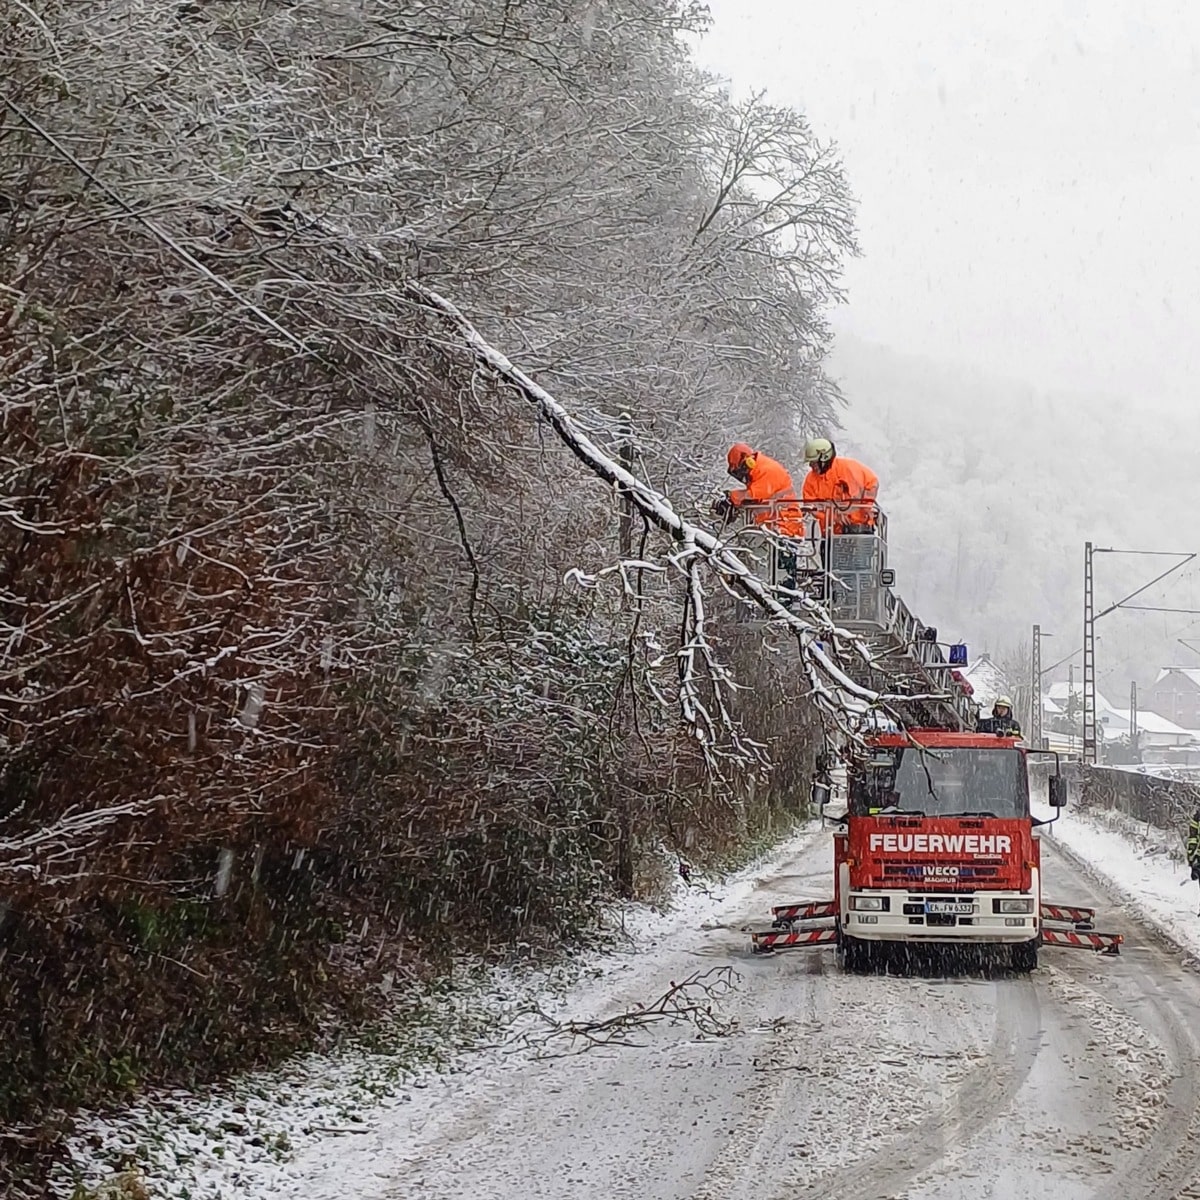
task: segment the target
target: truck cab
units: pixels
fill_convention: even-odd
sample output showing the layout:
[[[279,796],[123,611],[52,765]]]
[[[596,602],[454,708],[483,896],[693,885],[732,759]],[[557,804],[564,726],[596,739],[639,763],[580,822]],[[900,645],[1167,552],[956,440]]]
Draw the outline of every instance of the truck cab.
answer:
[[[1027,971],[1036,965],[1040,934],[1041,887],[1039,845],[1031,812],[1026,752],[1016,738],[987,734],[913,729],[905,733],[874,735],[849,775],[848,807],[842,828],[835,834],[835,894],[842,952],[848,966],[871,959],[896,942],[965,949],[993,947],[1011,956],[1013,967]]]

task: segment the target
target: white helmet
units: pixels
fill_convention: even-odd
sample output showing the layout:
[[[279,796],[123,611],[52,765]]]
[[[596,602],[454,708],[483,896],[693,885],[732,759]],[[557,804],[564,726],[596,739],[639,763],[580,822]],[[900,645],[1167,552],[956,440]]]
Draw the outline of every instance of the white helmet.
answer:
[[[994,708],[1005,707],[1011,711],[1013,707],[1012,700],[1006,696],[999,696],[995,701]]]
[[[824,438],[810,438],[805,442],[804,453],[805,460],[809,465],[822,466],[827,466],[833,459],[835,452],[832,442]]]

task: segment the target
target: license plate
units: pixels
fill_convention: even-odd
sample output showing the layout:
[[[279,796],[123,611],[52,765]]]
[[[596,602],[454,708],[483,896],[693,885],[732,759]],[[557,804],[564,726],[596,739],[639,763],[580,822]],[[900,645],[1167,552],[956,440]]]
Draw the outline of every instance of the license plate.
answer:
[[[931,914],[971,915],[975,910],[975,905],[970,902],[926,901],[926,913]]]

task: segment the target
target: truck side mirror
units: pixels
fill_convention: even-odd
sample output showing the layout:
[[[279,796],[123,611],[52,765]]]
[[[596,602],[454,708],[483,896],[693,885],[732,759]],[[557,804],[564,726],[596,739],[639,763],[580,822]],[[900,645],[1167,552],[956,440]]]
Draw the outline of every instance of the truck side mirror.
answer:
[[[1068,787],[1066,778],[1059,775],[1049,777],[1049,804],[1053,807],[1060,809],[1067,805],[1067,797]]]
[[[818,780],[813,782],[811,792],[812,805],[818,809],[823,809],[830,801],[832,790],[829,784]]]

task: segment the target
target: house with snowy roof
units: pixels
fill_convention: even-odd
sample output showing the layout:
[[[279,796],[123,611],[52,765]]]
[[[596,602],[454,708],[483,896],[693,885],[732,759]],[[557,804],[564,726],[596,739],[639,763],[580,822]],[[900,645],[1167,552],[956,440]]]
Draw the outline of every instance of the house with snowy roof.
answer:
[[[1195,732],[1184,728],[1152,711],[1142,709],[1137,713],[1138,731],[1138,745],[1141,761],[1148,763],[1173,763],[1190,765],[1200,759],[1200,743]],[[1106,726],[1105,739],[1128,737],[1128,712],[1123,712],[1126,727],[1124,734],[1110,735]]]
[[[1073,685],[1067,681],[1060,681],[1051,684],[1046,693],[1047,697],[1052,701],[1065,713],[1072,711],[1077,715],[1082,712],[1083,700],[1082,683],[1077,681]],[[1098,690],[1096,696],[1096,706],[1098,714],[1108,711],[1115,711],[1112,705]]]
[[[961,672],[973,689],[972,697],[984,713],[990,712],[997,697],[1007,694],[1012,698],[1012,692],[1016,690],[1009,684],[1004,673],[991,659],[987,653],[983,653]]]
[[[1147,705],[1139,708],[1137,716],[1139,757],[1146,762],[1189,762],[1194,758],[1200,758],[1200,734]],[[1117,757],[1121,743],[1128,743],[1131,725],[1129,708],[1117,708],[1102,693],[1096,692],[1097,734],[1104,744],[1113,747],[1111,754]],[[1044,699],[1046,703],[1054,705],[1064,714],[1070,711],[1080,728],[1082,720],[1082,684],[1077,681],[1073,687],[1065,680],[1050,686]],[[1193,672],[1198,682],[1197,691],[1200,695],[1200,670]],[[1048,710],[1044,706],[1047,721],[1051,718]],[[1168,672],[1164,671],[1160,676],[1160,682]]]
[[[1148,698],[1144,702],[1145,707],[1176,725],[1189,729],[1200,729],[1200,668],[1167,667],[1161,669]]]

